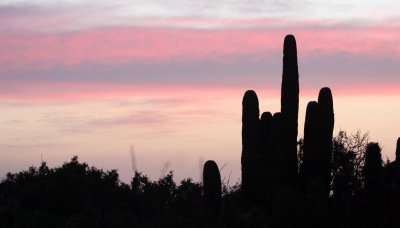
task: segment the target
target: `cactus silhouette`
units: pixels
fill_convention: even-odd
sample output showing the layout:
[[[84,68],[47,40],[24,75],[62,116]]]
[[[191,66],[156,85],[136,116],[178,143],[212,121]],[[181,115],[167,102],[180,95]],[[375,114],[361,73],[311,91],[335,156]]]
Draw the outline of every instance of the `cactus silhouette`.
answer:
[[[396,148],[396,152],[395,153],[396,157],[394,161],[385,166],[384,171],[384,178],[385,184],[389,184],[390,185],[394,184],[398,186],[400,186],[400,136],[397,140]]]
[[[334,123],[333,101],[331,92],[329,88],[325,87],[320,90],[318,98],[318,102],[313,101],[308,103],[306,111],[306,115],[304,129],[304,138],[303,163],[300,169],[300,182],[302,190],[306,190],[307,184],[310,180],[317,180],[323,184],[322,188],[325,190],[324,196],[329,197],[331,178],[331,164],[333,147],[332,142]]]
[[[397,140],[396,148],[396,152],[395,154],[396,156],[395,161],[399,162],[400,160],[400,136]]]
[[[258,99],[256,94],[253,90],[249,90],[245,92],[242,103],[242,153],[241,157],[242,173],[242,186],[244,194],[249,197],[253,196],[256,188],[257,180],[256,174],[258,176],[256,165],[256,156],[259,151],[260,144],[259,142],[260,136],[259,127],[260,123],[259,118],[259,104]]]
[[[397,140],[396,149],[396,156],[395,161],[390,164],[389,167],[391,166],[392,168],[392,175],[391,182],[393,182],[398,186],[400,186],[400,136]]]
[[[285,157],[286,163],[284,169],[289,182],[294,183],[297,177],[297,146],[298,124],[299,95],[299,77],[297,61],[297,50],[295,37],[292,35],[287,35],[284,40],[283,57],[283,71],[282,76],[281,99],[281,111],[284,123],[284,129],[285,147],[283,152]]]
[[[331,181],[331,165],[333,145],[332,144],[334,121],[333,100],[331,90],[327,87],[325,87],[320,90],[318,98],[318,103],[320,108],[321,128],[321,137],[322,149],[321,147],[322,158],[321,165],[323,165],[321,175],[327,191],[327,195],[329,196],[330,185]]]
[[[258,173],[257,178],[257,188],[255,196],[257,200],[255,203],[261,204],[265,204],[266,199],[270,188],[272,173],[271,166],[272,166],[271,162],[272,142],[272,116],[270,112],[265,112],[261,115],[260,124],[260,148],[259,153],[256,158],[258,163],[257,170]]]
[[[273,115],[272,120],[272,128],[273,130],[271,136],[272,141],[271,144],[271,152],[269,157],[270,161],[269,162],[270,166],[271,174],[270,173],[271,178],[270,182],[274,185],[278,184],[283,185],[287,183],[287,181],[284,176],[285,169],[284,164],[286,162],[285,157],[283,152],[285,143],[284,139],[284,135],[283,120],[282,113],[278,112]]]
[[[307,182],[311,180],[316,178],[320,178],[322,165],[321,162],[322,158],[321,153],[321,118],[320,107],[318,103],[314,101],[308,103],[306,111],[304,130],[304,140],[303,159],[303,163],[300,169],[300,174],[302,187],[304,191],[307,186]]]
[[[382,168],[381,149],[378,143],[369,143],[366,150],[365,159],[365,163],[363,171],[364,179],[364,188],[367,199],[372,199],[376,198],[379,194],[381,190],[382,180]]]
[[[272,138],[271,140],[272,134],[272,114],[269,112],[264,112],[261,116],[261,122],[260,120],[261,125],[261,129],[260,131],[262,136],[261,137],[261,154],[262,154],[268,157],[269,153],[270,155],[271,148]]]
[[[203,173],[203,179],[204,195],[204,199],[206,208],[207,208],[214,211],[219,209],[221,202],[222,199],[221,194],[221,179],[219,170],[217,165],[214,161],[210,160],[209,160],[204,164]]]

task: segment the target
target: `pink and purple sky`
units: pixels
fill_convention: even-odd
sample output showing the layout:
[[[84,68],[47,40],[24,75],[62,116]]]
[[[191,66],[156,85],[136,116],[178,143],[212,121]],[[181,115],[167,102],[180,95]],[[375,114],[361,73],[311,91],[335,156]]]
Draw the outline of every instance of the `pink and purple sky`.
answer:
[[[213,1],[209,0],[145,0],[123,1],[87,0],[59,1],[55,0],[27,1],[22,0],[4,1],[0,2],[0,141],[0,178],[10,171],[15,172],[33,165],[39,166],[42,158],[52,167],[67,161],[74,155],[94,166],[106,169],[118,169],[122,180],[128,183],[133,174],[130,148],[133,144],[136,163],[135,168],[156,180],[172,168],[178,181],[187,176],[199,181],[201,164],[208,159],[215,160],[222,169],[222,176],[234,183],[240,176],[241,132],[241,97],[247,89],[255,89],[259,97],[261,111],[276,112],[280,110],[280,90],[282,63],[282,49],[284,36],[290,33],[296,36],[298,48],[300,88],[299,138],[303,135],[304,115],[307,102],[316,99],[320,88],[326,86],[332,88],[336,121],[334,135],[340,130],[370,132],[371,141],[378,141],[383,148],[383,158],[394,159],[395,143],[400,134],[400,1],[350,1],[339,0],[329,4],[325,1],[267,0],[238,1],[232,0]]]

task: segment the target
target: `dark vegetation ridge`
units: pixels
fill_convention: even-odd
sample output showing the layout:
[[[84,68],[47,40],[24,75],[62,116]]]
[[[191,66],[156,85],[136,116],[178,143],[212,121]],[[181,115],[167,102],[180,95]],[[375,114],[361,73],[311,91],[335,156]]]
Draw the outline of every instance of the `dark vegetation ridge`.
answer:
[[[194,182],[189,178],[183,180],[178,184],[173,181],[173,171],[157,181],[152,181],[144,174],[137,171],[129,184],[121,183],[116,170],[104,171],[80,162],[74,157],[60,167],[49,168],[44,161],[39,168],[31,167],[27,170],[16,173],[9,173],[0,181],[0,227],[400,227],[400,218],[397,211],[400,205],[400,137],[397,141],[396,160],[383,162],[381,156],[381,149],[378,143],[369,142],[368,134],[357,133],[349,136],[344,130],[333,138],[334,120],[334,110],[332,91],[327,87],[321,88],[317,101],[310,101],[307,106],[304,127],[304,138],[298,141],[299,77],[295,36],[287,35],[284,42],[281,99],[281,111],[276,113],[264,112],[260,115],[259,101],[255,91],[249,90],[245,92],[242,104],[242,154],[241,158],[242,182],[232,186],[222,183],[218,165],[211,159],[204,164],[202,184]]]

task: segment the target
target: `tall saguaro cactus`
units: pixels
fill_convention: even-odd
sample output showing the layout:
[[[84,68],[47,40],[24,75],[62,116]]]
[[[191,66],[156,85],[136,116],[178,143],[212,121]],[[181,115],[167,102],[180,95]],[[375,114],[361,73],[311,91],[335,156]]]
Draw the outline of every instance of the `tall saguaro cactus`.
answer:
[[[367,146],[365,158],[365,163],[363,171],[364,177],[364,188],[366,195],[368,199],[375,199],[379,194],[381,189],[382,181],[382,168],[381,149],[378,143],[369,143]]]
[[[214,210],[218,210],[220,206],[222,198],[221,195],[221,179],[219,170],[217,165],[214,161],[210,160],[209,160],[204,164],[203,173],[203,180],[204,194],[205,206],[209,209]]]
[[[259,118],[259,104],[258,99],[256,94],[253,90],[249,90],[245,92],[242,103],[242,154],[241,158],[242,170],[242,185],[243,191],[246,196],[250,197],[254,194],[255,188],[257,184],[257,180],[256,176],[257,174],[256,163],[256,156],[259,150],[260,145],[259,140],[259,127],[260,123]]]
[[[314,101],[308,103],[306,111],[305,123],[304,128],[304,139],[303,162],[300,171],[301,178],[304,185],[303,187],[306,187],[308,181],[312,179],[319,178],[320,173],[322,164],[321,163],[321,118],[320,107],[318,103]]]
[[[334,124],[334,120],[333,101],[332,94],[330,88],[325,87],[320,90],[318,98],[318,103],[320,108],[321,126],[321,143],[322,143],[321,147],[322,165],[321,176],[326,188],[327,192],[327,196],[329,196],[330,185],[331,181],[331,167],[332,153],[333,147],[332,143]]]
[[[299,77],[297,59],[297,50],[295,37],[292,35],[287,35],[284,40],[283,57],[283,71],[282,76],[281,99],[281,111],[284,122],[285,131],[284,135],[285,141],[285,146],[284,151],[287,163],[287,167],[285,167],[289,181],[294,183],[297,176],[297,146],[298,124],[299,95]]]

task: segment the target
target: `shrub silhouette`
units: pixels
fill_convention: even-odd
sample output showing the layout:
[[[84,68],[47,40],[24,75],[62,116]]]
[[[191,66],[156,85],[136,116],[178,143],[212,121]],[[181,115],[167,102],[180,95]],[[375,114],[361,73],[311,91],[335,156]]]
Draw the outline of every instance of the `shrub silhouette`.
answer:
[[[349,135],[344,131],[340,131],[337,136],[333,140],[333,148],[331,168],[332,176],[333,181],[337,175],[344,175],[349,182],[348,187],[350,188],[347,190],[342,190],[345,192],[349,190],[352,195],[358,195],[362,189],[363,185],[363,170],[365,162],[365,155],[367,146],[369,142],[369,137],[368,133],[363,134],[359,131],[355,134]]]
[[[77,157],[73,157],[70,162],[64,163],[61,167],[50,169],[47,167],[46,163],[42,163],[39,169],[32,167],[27,171],[23,171],[16,174],[9,173],[6,178],[1,183],[1,195],[5,198],[0,215],[0,223],[7,227],[59,227],[66,224],[70,224],[100,227],[102,225],[113,223],[117,226],[121,225],[119,221],[126,217],[127,221],[133,218],[124,208],[130,208],[129,201],[125,196],[129,195],[129,187],[119,182],[118,173],[114,170],[105,172],[93,167],[90,168],[86,163],[79,163]],[[7,220],[2,220],[1,218],[7,218]],[[108,216],[99,216],[103,214]]]
[[[333,190],[334,194],[333,196],[336,202],[339,203],[338,207],[342,207],[345,200],[347,200],[351,197],[351,193],[350,189],[348,185],[349,181],[346,175],[339,173],[339,174],[335,176],[335,178],[333,182]]]

